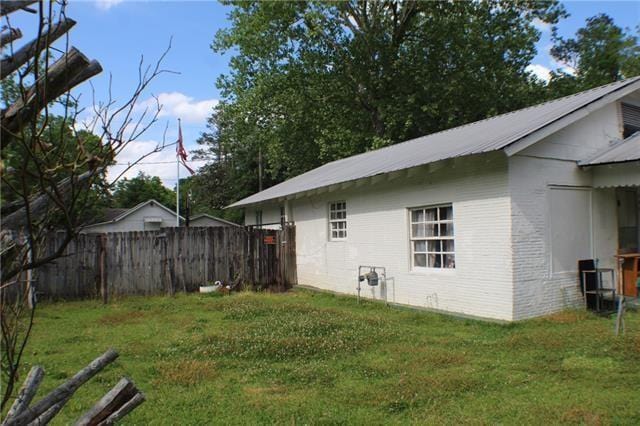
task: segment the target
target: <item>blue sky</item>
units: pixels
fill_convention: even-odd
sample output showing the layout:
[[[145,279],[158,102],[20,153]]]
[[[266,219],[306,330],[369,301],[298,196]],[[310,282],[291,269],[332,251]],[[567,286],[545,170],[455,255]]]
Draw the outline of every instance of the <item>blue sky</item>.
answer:
[[[169,124],[167,139],[175,140],[177,133],[177,118],[182,117],[184,139],[188,150],[196,147],[195,141],[206,125],[206,118],[221,95],[215,86],[216,77],[227,72],[230,55],[214,54],[210,46],[216,32],[229,24],[226,18],[229,8],[213,1],[147,1],[111,0],[85,1],[71,0],[66,14],[78,22],[71,33],[71,43],[92,59],[99,60],[105,71],[91,80],[98,99],[107,99],[110,74],[112,78],[112,95],[117,100],[123,101],[131,94],[137,81],[137,68],[142,54],[147,63],[154,62],[168,46],[169,40],[173,37],[172,46],[163,67],[179,73],[159,75],[142,101],[152,99],[151,94],[158,96],[164,106],[160,121],[118,158],[123,163],[135,160],[141,154],[153,148],[163,135],[165,124]],[[640,21],[640,1],[576,1],[563,3],[571,16],[559,24],[561,35],[570,36],[584,24],[586,18],[604,12],[612,16],[617,24],[624,27],[635,27]],[[169,163],[176,158],[172,147],[150,157],[145,162],[161,163],[138,166],[127,174],[132,177],[139,170],[162,177],[165,184],[172,187],[175,183],[175,164]],[[557,68],[547,53],[550,46],[550,28],[539,26],[542,33],[532,71],[542,76],[549,69]],[[31,36],[24,30],[34,23],[33,16],[23,12],[12,14],[12,25],[22,28],[26,39]],[[74,92],[81,95],[81,102],[87,104],[91,101],[91,87],[85,83]],[[186,170],[182,169],[181,176],[186,175]]]

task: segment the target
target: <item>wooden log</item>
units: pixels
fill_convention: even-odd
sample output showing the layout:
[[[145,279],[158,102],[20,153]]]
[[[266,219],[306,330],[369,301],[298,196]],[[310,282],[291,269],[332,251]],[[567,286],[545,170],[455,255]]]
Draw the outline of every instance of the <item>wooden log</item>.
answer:
[[[59,403],[55,404],[29,424],[29,426],[33,426],[46,425],[59,413],[69,400],[70,396],[59,402]]]
[[[40,384],[44,376],[44,370],[39,366],[35,366],[31,368],[23,385],[20,389],[16,398],[12,405],[8,411],[3,425],[7,423],[8,419],[12,418],[19,414],[26,409],[35,395]]]
[[[1,32],[0,35],[0,47],[3,47],[8,44],[22,37],[22,33],[20,29],[16,28],[11,28],[9,29]]]
[[[105,421],[101,422],[98,426],[103,426],[112,425],[124,417],[145,401],[145,397],[143,393],[139,392],[132,398],[123,405],[115,412],[108,417]]]
[[[82,186],[92,177],[98,175],[102,172],[102,168],[85,172],[80,175],[75,177],[73,182],[71,178],[65,178],[57,185],[57,189],[63,198],[67,196],[74,185],[77,191]],[[26,207],[22,207],[10,214],[2,218],[2,229],[17,230],[27,225]],[[35,196],[29,203],[32,218],[33,217],[39,217],[46,213],[51,203],[51,200],[48,194],[41,194]]]
[[[67,18],[58,22],[46,30],[39,39],[37,38],[31,41],[15,52],[13,55],[2,58],[0,65],[0,80],[11,74],[34,57],[37,53],[42,51],[59,38],[70,30],[76,23],[74,20]]]
[[[36,2],[36,0],[14,0],[12,1],[4,1],[0,2],[0,16],[4,16],[14,12],[21,9],[25,8],[32,4]]]
[[[26,409],[8,422],[7,426],[25,426],[37,419],[43,414],[49,410],[54,409],[57,404],[61,404],[57,410],[61,409],[65,402],[74,394],[76,390],[118,357],[118,353],[111,348],[102,355],[94,360],[70,379],[55,389],[31,407]]]
[[[96,61],[90,61],[77,49],[71,47],[70,51],[52,65],[45,76],[41,77],[27,92],[27,96],[9,107],[2,115],[1,121],[2,127],[0,136],[2,140],[2,149],[12,140],[11,136],[17,134],[21,128],[36,118],[37,114],[48,104],[77,85],[102,71],[100,64]]]
[[[105,420],[111,415],[117,411],[132,398],[139,393],[132,381],[127,378],[123,378],[75,423],[76,426],[94,426],[99,424]]]

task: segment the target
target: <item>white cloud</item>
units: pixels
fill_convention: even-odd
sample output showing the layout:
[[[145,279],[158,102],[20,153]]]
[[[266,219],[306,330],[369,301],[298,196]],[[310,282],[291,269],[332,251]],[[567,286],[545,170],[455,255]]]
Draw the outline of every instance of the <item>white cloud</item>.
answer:
[[[141,102],[137,106],[137,110],[142,110],[148,107],[150,112],[154,112],[157,107],[158,102],[162,108],[159,114],[160,118],[169,116],[182,119],[186,122],[200,124],[204,124],[211,114],[213,109],[220,102],[216,99],[208,99],[197,101],[194,98],[179,92],[164,92],[156,96],[158,100],[151,98]]]
[[[545,22],[539,18],[534,18],[532,22],[533,26],[540,31],[544,33],[550,31],[551,29],[551,24],[546,22]]]
[[[548,68],[540,64],[531,64],[526,67],[526,71],[534,75],[539,79],[546,82],[550,81],[550,73],[552,71]]]
[[[176,160],[175,145],[165,147],[162,151],[148,155],[139,164],[134,166],[127,170],[128,164],[135,162],[145,155],[155,150],[158,145],[157,141],[149,140],[147,141],[136,141],[130,142],[116,158],[117,165],[110,167],[107,173],[108,180],[112,181],[122,174],[122,177],[130,178],[134,177],[141,171],[152,176],[158,176],[168,188],[174,188],[176,181]],[[204,160],[190,161],[188,163],[191,168],[195,170],[205,164]],[[189,176],[189,172],[181,164],[180,169],[180,176],[185,177]]]
[[[125,0],[96,0],[96,5],[98,9],[105,11],[107,11],[113,7],[123,2]]]

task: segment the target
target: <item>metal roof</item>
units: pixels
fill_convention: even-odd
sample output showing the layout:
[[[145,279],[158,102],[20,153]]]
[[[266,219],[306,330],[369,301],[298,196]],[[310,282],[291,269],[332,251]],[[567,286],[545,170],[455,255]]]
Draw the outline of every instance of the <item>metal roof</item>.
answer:
[[[229,207],[238,207],[271,200],[332,185],[415,167],[446,159],[500,150],[593,103],[610,94],[619,93],[621,98],[626,93],[621,90],[632,85],[640,87],[640,77],[634,77],[548,102],[414,139],[387,147],[331,162],[231,204]]]
[[[583,160],[578,163],[581,166],[588,166],[618,163],[640,160],[640,132],[638,132],[625,139],[612,142],[609,147],[586,160]]]

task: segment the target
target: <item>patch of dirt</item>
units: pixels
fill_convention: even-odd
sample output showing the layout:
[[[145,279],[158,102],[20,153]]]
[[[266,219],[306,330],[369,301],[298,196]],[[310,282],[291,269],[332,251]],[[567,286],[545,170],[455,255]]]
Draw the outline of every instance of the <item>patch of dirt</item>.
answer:
[[[592,412],[586,408],[578,407],[573,407],[563,413],[562,418],[563,423],[581,424],[588,425],[600,425],[604,423],[603,419],[601,418],[600,414]]]
[[[124,312],[110,313],[103,316],[97,321],[104,325],[116,325],[136,323],[141,321],[150,314],[146,312],[142,311],[126,311]]]
[[[215,362],[210,360],[181,360],[173,362],[165,361],[155,363],[160,377],[154,381],[157,384],[175,384],[185,386],[192,386],[215,377],[217,371]]]

